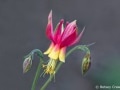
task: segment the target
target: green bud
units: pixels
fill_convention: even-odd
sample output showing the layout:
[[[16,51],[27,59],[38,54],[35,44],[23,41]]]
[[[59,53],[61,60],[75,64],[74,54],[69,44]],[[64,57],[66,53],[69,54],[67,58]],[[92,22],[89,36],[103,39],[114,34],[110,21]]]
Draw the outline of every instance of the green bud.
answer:
[[[24,73],[28,72],[31,68],[32,64],[32,61],[34,57],[34,53],[35,54],[39,57],[42,62],[43,58],[43,52],[42,54],[41,50],[37,49],[33,49],[35,50],[32,50],[29,54],[24,57],[23,68],[23,73]],[[42,59],[41,60],[41,58],[42,58]]]
[[[84,57],[82,63],[82,73],[83,75],[86,74],[86,73],[89,69],[91,65],[91,60],[90,62],[91,57],[89,53],[87,53]]]
[[[25,57],[23,64],[23,73],[25,73],[29,71],[32,65],[32,57],[33,56],[29,55]]]

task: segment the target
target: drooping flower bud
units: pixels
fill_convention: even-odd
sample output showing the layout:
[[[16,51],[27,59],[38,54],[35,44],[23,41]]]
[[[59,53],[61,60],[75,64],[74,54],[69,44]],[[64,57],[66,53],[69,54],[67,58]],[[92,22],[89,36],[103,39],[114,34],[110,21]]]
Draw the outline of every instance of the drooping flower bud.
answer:
[[[23,73],[25,73],[29,71],[32,65],[32,56],[31,55],[27,55],[29,56],[25,57],[23,64]]]
[[[24,57],[23,68],[23,73],[24,73],[28,72],[31,68],[33,59],[34,58],[34,54],[36,54],[40,59],[41,62],[43,59],[43,55],[42,51],[38,49],[33,49],[35,50],[32,50],[29,54]],[[41,58],[42,58],[42,59],[41,60]]]
[[[90,60],[91,58],[90,54],[87,53],[84,57],[82,63],[82,74],[84,75],[89,69],[91,65],[91,61]]]

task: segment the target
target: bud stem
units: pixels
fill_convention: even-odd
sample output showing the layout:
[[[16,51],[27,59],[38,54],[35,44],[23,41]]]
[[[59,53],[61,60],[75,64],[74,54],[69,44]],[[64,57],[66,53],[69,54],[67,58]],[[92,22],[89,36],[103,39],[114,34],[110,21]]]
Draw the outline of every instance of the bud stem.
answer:
[[[41,71],[42,67],[41,69],[43,62],[42,58],[39,59],[41,59],[38,66],[34,79],[31,90],[36,90],[36,86],[38,81],[38,79],[40,76]]]

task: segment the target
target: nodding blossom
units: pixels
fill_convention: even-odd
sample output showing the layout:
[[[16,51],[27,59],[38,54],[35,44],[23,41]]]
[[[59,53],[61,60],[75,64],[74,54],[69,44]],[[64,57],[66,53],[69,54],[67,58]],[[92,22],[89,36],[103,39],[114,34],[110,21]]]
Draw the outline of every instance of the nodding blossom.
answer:
[[[51,43],[48,49],[46,49],[48,50],[43,53],[46,54],[47,54],[49,58],[50,58],[48,63],[47,65],[43,65],[44,70],[45,68],[44,72],[47,74],[55,74],[55,68],[57,64],[57,62],[58,60],[62,62],[65,62],[66,48],[75,44],[79,41],[82,35],[83,35],[84,29],[82,31],[79,35],[78,32],[78,28],[76,24],[76,20],[73,21],[69,23],[67,22],[65,26],[65,28],[63,24],[64,24],[64,20],[62,18],[60,21],[57,25],[54,31],[53,28],[52,15],[52,11],[51,11],[48,16],[48,23],[46,29],[46,33],[47,37],[51,40]]]

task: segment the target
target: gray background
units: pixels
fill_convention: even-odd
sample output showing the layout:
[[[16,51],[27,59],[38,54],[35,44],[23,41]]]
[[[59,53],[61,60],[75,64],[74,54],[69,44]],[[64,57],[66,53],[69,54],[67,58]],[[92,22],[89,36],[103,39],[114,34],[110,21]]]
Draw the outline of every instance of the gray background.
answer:
[[[65,19],[67,21],[72,21],[76,19],[80,32],[85,25],[86,27],[85,32],[79,44],[88,44],[96,41],[96,44],[90,47],[91,51],[92,61],[92,65],[90,69],[84,78],[81,73],[81,60],[84,54],[77,51],[68,58],[65,63],[60,70],[56,75],[56,82],[51,83],[46,90],[95,90],[95,85],[99,85],[97,81],[102,80],[104,81],[104,78],[99,79],[103,73],[108,72],[108,68],[110,70],[111,66],[118,64],[118,68],[120,68],[119,63],[119,53],[120,53],[119,49],[120,43],[119,37],[120,31],[120,0],[0,0],[0,90],[30,90],[35,72],[39,61],[36,56],[34,61],[32,69],[26,74],[22,74],[22,69],[23,57],[29,53],[32,50],[36,48],[40,49],[44,51],[49,47],[50,41],[46,38],[45,34],[45,30],[47,22],[47,17],[51,8],[53,11],[53,17],[54,27],[61,18]],[[36,90],[39,90],[46,78],[40,78]],[[117,59],[114,60],[115,56]],[[112,64],[109,63],[112,62]]]

